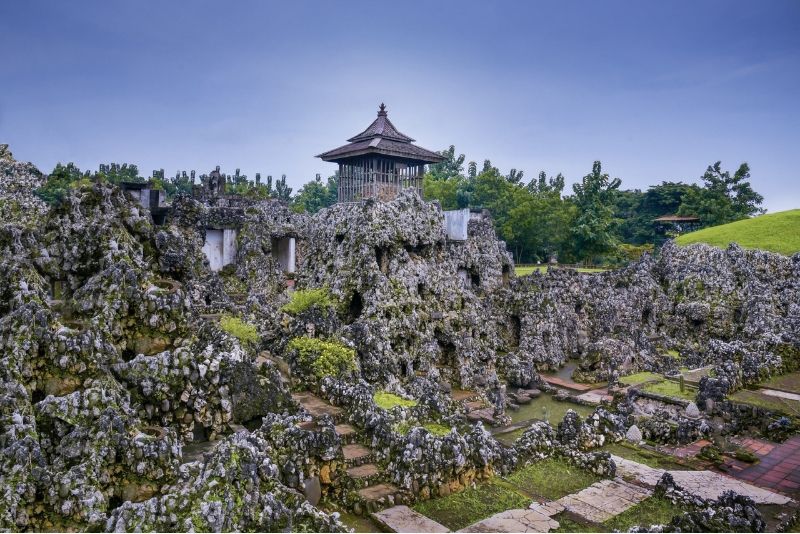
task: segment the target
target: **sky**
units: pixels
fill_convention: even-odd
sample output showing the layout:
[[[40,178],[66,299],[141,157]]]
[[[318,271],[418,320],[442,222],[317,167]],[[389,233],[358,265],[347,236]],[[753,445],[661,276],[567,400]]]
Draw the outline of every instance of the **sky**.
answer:
[[[533,179],[542,169],[550,175],[562,172],[570,184],[581,179],[598,159],[606,172],[623,180],[623,188],[645,188],[665,180],[698,181],[708,165],[718,160],[732,172],[744,161],[751,165],[753,187],[764,195],[769,212],[800,207],[800,1],[528,1],[268,2],[144,1],[140,2],[11,0],[0,2],[0,143],[8,143],[17,160],[31,161],[47,173],[59,162],[73,162],[83,169],[96,169],[101,162],[136,163],[145,177],[156,169],[208,172],[218,165],[227,173],[285,175],[295,190],[319,173],[328,177],[335,167],[313,156],[338,146],[370,124],[383,101],[395,126],[427,149],[441,150],[451,145],[479,164],[487,158],[504,172],[516,167]]]

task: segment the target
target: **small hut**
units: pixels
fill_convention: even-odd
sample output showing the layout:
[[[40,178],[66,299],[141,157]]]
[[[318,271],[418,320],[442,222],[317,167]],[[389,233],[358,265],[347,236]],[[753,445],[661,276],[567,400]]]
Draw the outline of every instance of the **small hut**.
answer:
[[[323,160],[339,164],[338,179],[338,202],[343,203],[356,202],[370,198],[382,201],[392,200],[404,189],[413,188],[422,196],[422,184],[426,164],[438,163],[446,159],[439,154],[413,144],[415,140],[399,132],[388,118],[385,104],[381,104],[376,118],[364,131],[349,139],[347,144],[316,156]]]

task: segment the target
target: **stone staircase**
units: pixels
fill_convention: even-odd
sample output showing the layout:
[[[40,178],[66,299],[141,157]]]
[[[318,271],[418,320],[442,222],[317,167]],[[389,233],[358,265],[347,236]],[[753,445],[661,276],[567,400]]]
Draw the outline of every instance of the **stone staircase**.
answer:
[[[315,419],[323,415],[330,415],[336,423],[335,429],[342,442],[342,451],[346,467],[345,476],[348,480],[341,481],[345,486],[354,490],[355,502],[352,507],[355,514],[370,513],[394,505],[402,499],[403,493],[398,487],[386,481],[386,474],[376,462],[375,452],[370,448],[358,442],[358,429],[345,422],[346,414],[342,408],[334,406],[310,392],[299,392],[292,395],[293,399],[297,402]],[[314,421],[304,423],[304,425],[313,425]]]

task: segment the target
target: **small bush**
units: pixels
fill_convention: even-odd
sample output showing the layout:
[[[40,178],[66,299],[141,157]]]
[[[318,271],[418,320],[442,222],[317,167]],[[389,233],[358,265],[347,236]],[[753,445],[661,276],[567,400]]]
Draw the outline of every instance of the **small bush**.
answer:
[[[294,315],[298,314],[314,306],[324,309],[334,306],[334,303],[326,286],[322,288],[297,290],[292,293],[290,301],[281,308],[282,311]]]
[[[220,326],[225,332],[237,338],[241,344],[251,348],[256,346],[259,342],[259,336],[255,326],[242,320],[238,317],[227,315],[223,315],[220,319]]]
[[[356,355],[355,350],[334,341],[327,341],[306,336],[293,338],[287,347],[292,350],[298,353],[297,364],[301,371],[319,380],[327,376],[338,377],[356,370]]]
[[[406,407],[412,407],[417,405],[417,402],[413,400],[408,400],[394,394],[384,391],[379,391],[374,394],[374,399],[378,407],[385,410],[389,410],[397,406]]]

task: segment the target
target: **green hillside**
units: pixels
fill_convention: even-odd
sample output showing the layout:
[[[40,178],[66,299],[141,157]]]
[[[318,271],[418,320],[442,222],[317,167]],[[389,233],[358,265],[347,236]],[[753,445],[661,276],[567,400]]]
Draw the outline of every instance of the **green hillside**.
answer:
[[[780,253],[786,255],[791,255],[800,251],[800,208],[756,217],[722,225],[707,228],[680,236],[675,241],[680,245],[688,245],[694,243],[705,243],[725,249],[733,241],[746,248],[756,248]]]

